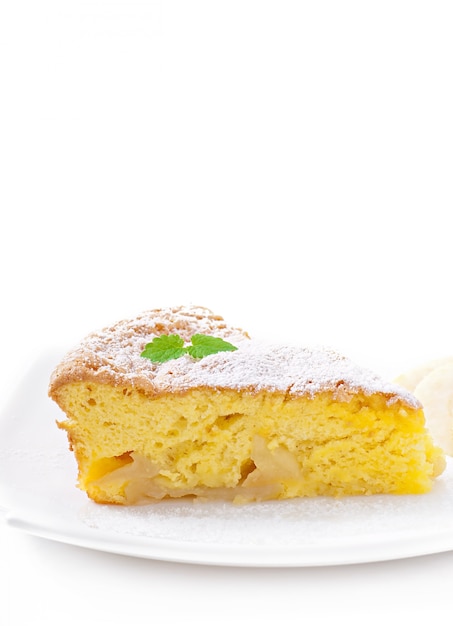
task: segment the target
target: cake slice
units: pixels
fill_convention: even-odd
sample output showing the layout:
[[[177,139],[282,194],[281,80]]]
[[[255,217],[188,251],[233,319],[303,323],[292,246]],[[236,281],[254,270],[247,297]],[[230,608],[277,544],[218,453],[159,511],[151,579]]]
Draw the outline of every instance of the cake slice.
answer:
[[[90,335],[57,366],[50,380],[49,394],[67,416],[57,424],[66,431],[78,465],[78,485],[97,503],[142,504],[170,497],[190,496],[245,502],[306,496],[336,496],[375,494],[420,494],[430,490],[434,478],[444,470],[445,462],[442,451],[434,446],[425,426],[421,405],[410,392],[386,381],[330,350],[264,345],[249,338],[244,331],[228,326],[222,318],[201,307],[179,307],[149,311]],[[154,362],[142,356],[145,346],[158,337],[177,334],[187,345],[197,333],[223,339],[238,349],[197,358],[186,353],[165,362]]]

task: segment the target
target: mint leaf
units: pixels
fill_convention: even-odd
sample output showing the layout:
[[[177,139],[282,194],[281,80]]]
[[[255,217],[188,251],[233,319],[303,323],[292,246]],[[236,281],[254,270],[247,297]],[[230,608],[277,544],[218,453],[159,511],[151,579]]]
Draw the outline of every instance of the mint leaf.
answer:
[[[200,359],[206,356],[220,352],[237,350],[237,347],[222,339],[202,334],[194,334],[191,339],[192,345],[185,347],[183,338],[176,334],[171,335],[162,335],[154,338],[150,343],[146,344],[145,348],[141,354],[142,357],[147,358],[153,362],[161,363],[178,358],[187,353],[194,358]]]
[[[194,358],[202,358],[206,356],[220,352],[237,350],[237,348],[230,343],[223,340],[223,339],[201,334],[194,334],[191,339],[192,345],[187,347],[187,352]]]
[[[153,362],[161,363],[178,358],[187,352],[187,348],[185,348],[183,339],[179,335],[175,334],[173,335],[162,335],[154,338],[151,343],[146,344],[144,351],[141,354],[141,356],[149,359]]]

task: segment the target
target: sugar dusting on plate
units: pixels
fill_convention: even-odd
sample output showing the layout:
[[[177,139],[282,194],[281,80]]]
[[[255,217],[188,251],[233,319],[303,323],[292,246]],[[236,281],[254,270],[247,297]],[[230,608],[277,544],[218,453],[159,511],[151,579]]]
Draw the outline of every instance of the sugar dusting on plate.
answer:
[[[379,539],[422,532],[429,528],[431,532],[448,529],[453,532],[453,466],[450,460],[450,465],[429,494],[406,496],[383,495],[350,497],[340,499],[320,497],[237,505],[224,502],[204,502],[188,500],[164,501],[145,506],[125,507],[87,503],[80,512],[80,518],[86,526],[105,532],[164,541],[176,541],[186,543],[255,546],[322,546],[327,543],[344,542],[356,543],[362,540]]]

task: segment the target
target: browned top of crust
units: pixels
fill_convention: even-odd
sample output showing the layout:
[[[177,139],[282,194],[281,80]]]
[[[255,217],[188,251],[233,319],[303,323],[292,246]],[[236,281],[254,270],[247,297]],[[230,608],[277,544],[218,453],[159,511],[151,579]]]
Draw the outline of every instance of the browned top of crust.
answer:
[[[179,306],[148,310],[133,318],[122,320],[113,325],[92,333],[66,355],[53,372],[50,380],[49,393],[51,398],[59,387],[69,382],[92,380],[101,383],[132,386],[151,394],[157,393],[160,389],[154,384],[154,379],[161,366],[140,356],[146,344],[152,341],[154,337],[166,334],[179,334],[185,342],[189,342],[193,334],[200,333],[220,337],[233,343],[248,340],[248,335],[240,329],[228,326],[223,318],[205,307],[193,306]]]
[[[298,396],[311,396],[320,391],[332,391],[340,400],[349,393],[361,392],[366,395],[383,394],[389,403],[399,402],[417,409],[420,405],[413,395],[395,385],[384,381],[373,373],[356,365],[351,361],[331,350],[265,345],[251,340],[244,331],[227,325],[223,319],[205,307],[180,307],[149,310],[134,318],[121,321],[114,325],[91,334],[82,341],[80,345],[67,354],[52,374],[48,394],[56,400],[58,389],[68,382],[91,381],[136,389],[150,396],[168,393],[182,393],[195,388],[228,389],[253,392],[263,390]],[[144,348],[154,337],[164,334],[179,334],[187,343],[196,332],[227,339],[239,349],[233,352],[221,352],[197,360],[188,355],[160,364],[140,356]]]

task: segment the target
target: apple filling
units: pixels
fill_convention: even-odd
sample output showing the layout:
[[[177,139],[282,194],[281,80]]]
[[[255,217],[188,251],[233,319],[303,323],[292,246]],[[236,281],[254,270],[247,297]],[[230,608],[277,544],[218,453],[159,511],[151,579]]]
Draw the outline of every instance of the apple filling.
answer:
[[[186,496],[233,501],[239,503],[277,498],[284,488],[301,481],[302,473],[298,462],[293,454],[283,446],[270,450],[265,439],[254,435],[250,458],[243,463],[241,475],[236,485],[225,487],[208,487],[196,481],[196,475],[192,476],[193,484],[185,484],[181,479],[173,480],[157,465],[149,459],[135,452],[125,453],[121,458],[122,465],[92,481],[90,487],[96,489],[102,498],[102,492],[115,490],[122,494],[122,503],[127,505],[140,504],[169,497],[173,498]]]

